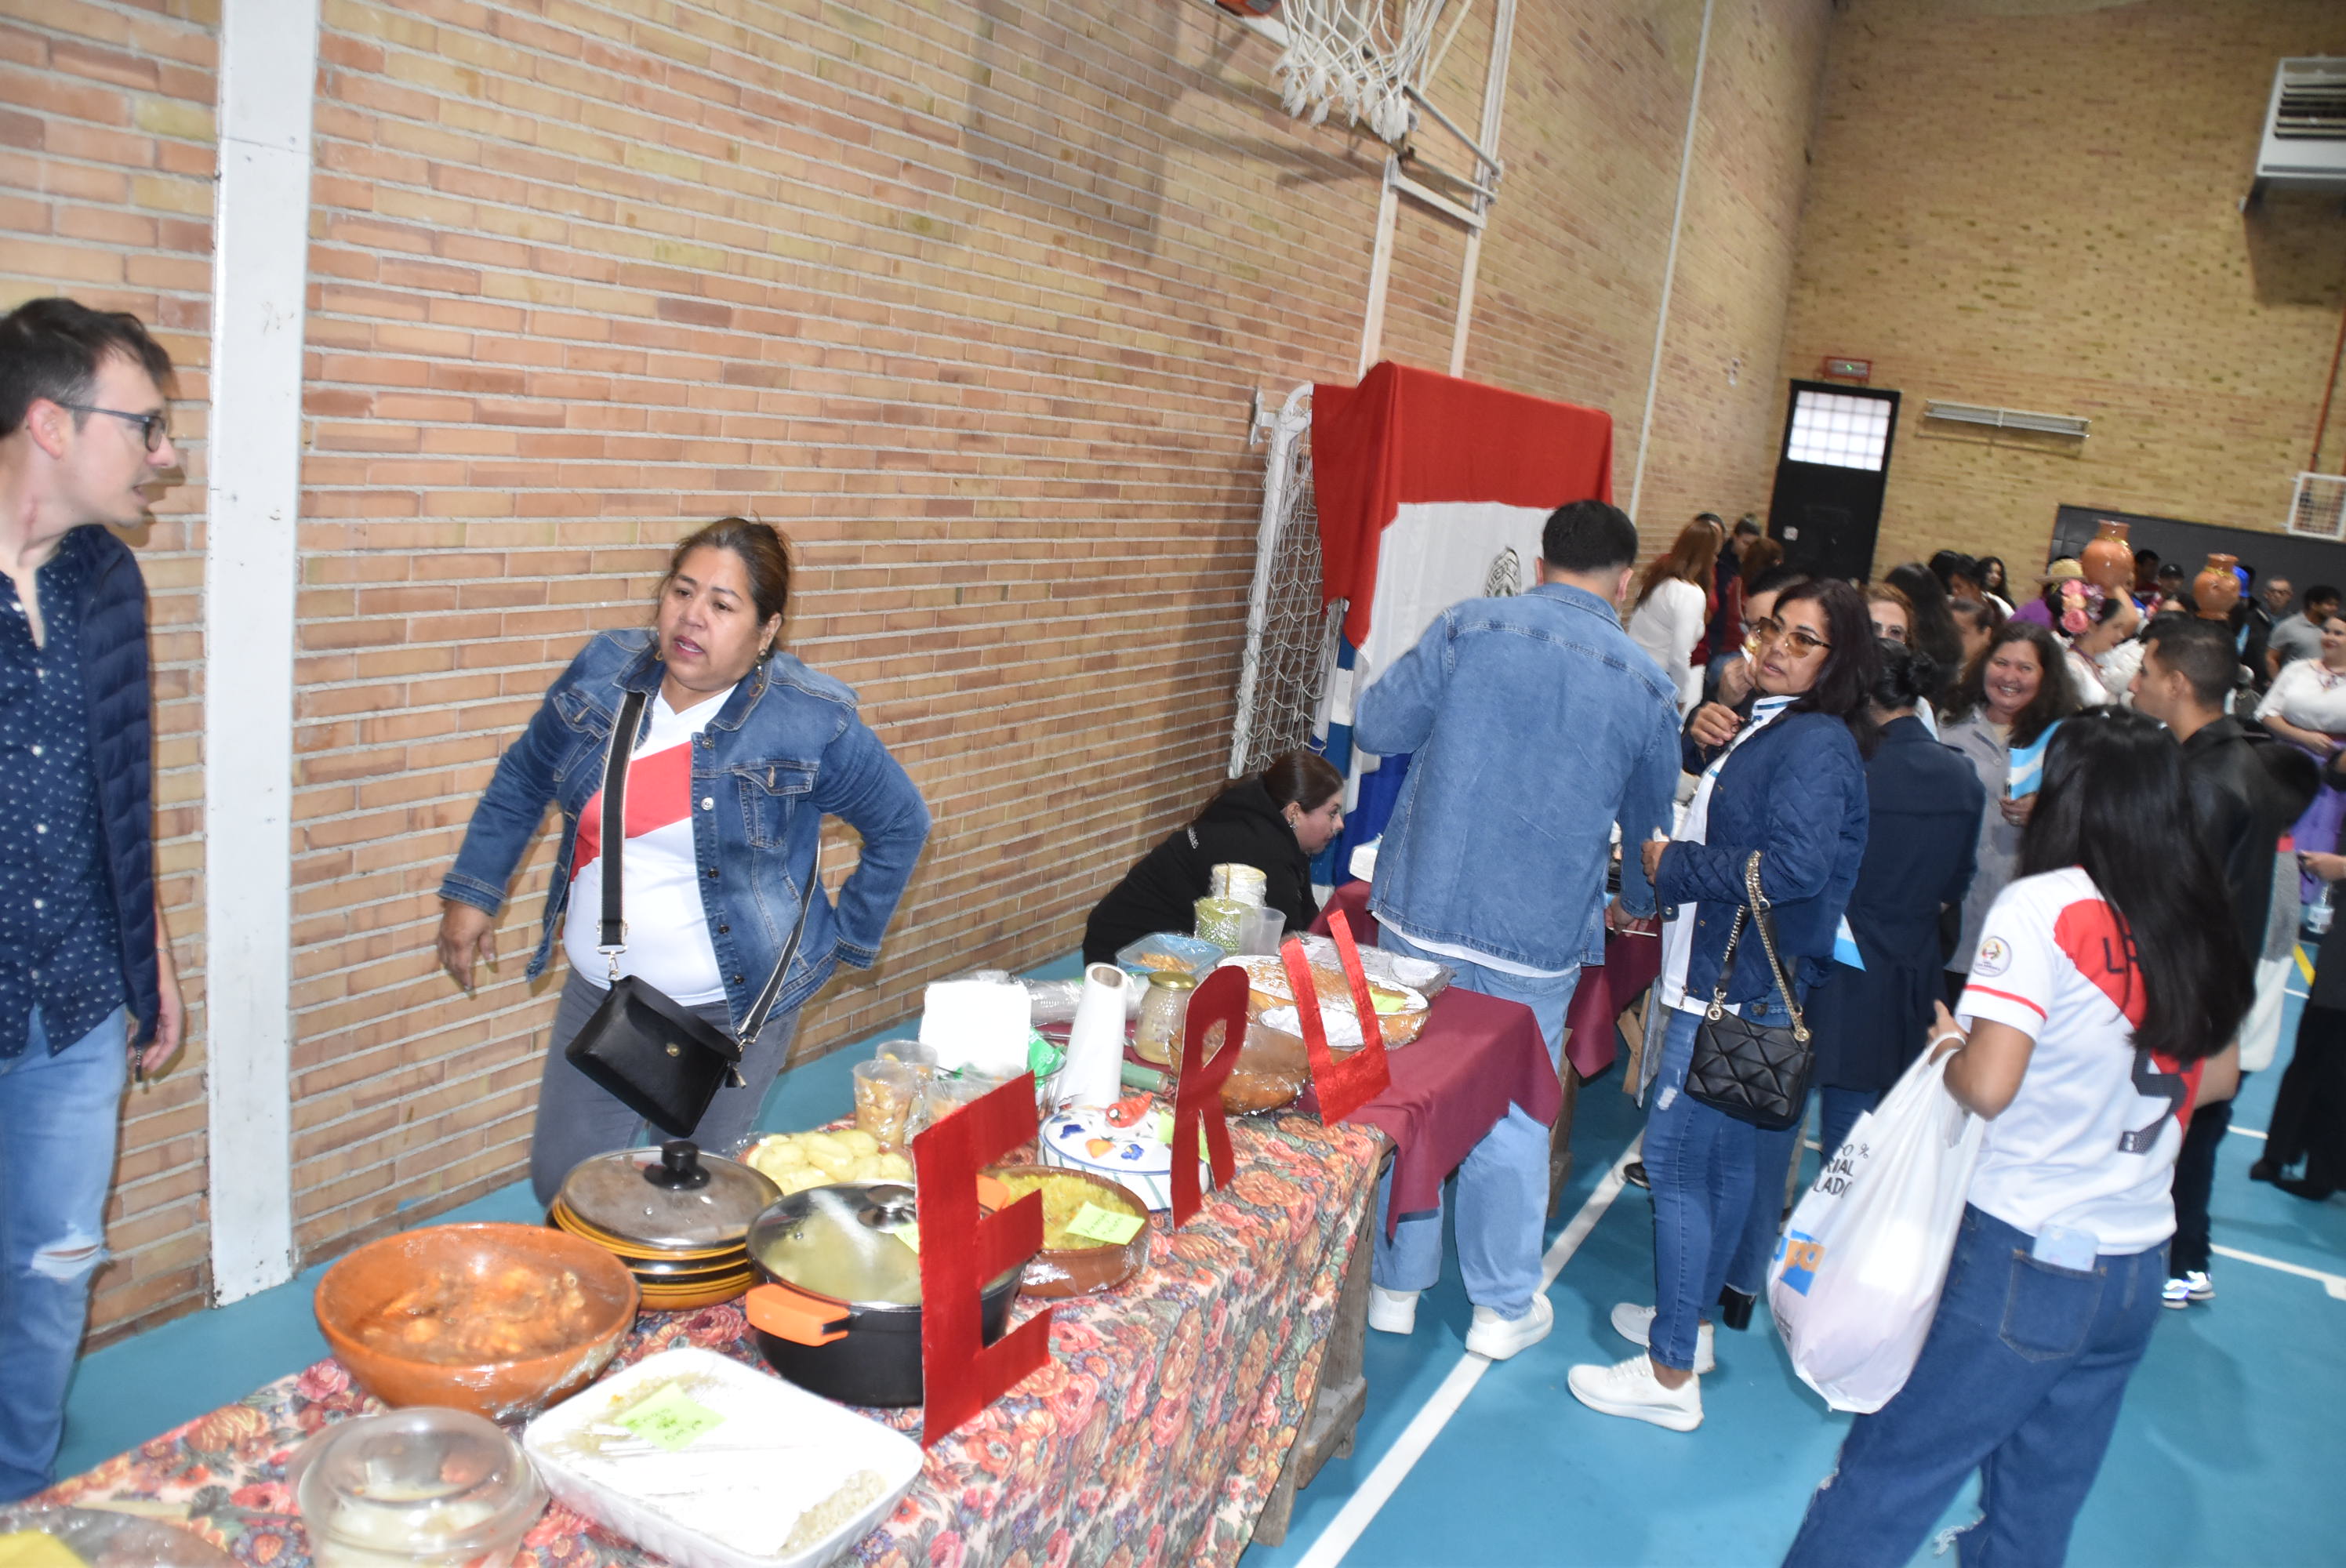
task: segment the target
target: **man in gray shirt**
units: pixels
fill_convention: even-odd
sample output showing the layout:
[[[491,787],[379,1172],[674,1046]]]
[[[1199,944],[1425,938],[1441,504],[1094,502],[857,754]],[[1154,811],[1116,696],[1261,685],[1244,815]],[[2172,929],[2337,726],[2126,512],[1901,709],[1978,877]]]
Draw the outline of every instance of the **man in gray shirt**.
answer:
[[[2283,666],[2298,659],[2319,657],[2320,650],[2320,626],[2338,612],[2341,596],[2338,588],[2324,585],[2309,585],[2303,596],[2304,610],[2277,622],[2267,641],[2267,677],[2277,674]]]

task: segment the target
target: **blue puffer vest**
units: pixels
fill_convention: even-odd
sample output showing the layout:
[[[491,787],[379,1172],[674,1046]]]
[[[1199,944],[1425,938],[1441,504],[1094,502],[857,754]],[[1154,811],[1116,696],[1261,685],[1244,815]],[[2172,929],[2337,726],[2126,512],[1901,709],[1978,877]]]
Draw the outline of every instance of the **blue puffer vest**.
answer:
[[[87,595],[80,615],[83,683],[97,798],[102,861],[116,915],[134,1044],[143,1044],[153,1035],[159,1005],[152,835],[152,740],[146,593],[143,576],[131,548],[103,525],[89,524],[73,529],[59,545],[60,553],[78,552],[88,564]]]

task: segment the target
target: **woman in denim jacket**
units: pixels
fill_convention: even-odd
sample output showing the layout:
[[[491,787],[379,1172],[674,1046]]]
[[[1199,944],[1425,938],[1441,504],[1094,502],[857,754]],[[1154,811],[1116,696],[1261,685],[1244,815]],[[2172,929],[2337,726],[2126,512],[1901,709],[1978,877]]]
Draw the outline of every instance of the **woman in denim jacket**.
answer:
[[[1757,850],[1780,957],[1800,1001],[1828,975],[1837,930],[1858,874],[1868,835],[1868,798],[1859,739],[1879,657],[1864,598],[1846,583],[1820,580],[1785,589],[1770,618],[1755,625],[1757,705],[1719,757],[1708,764],[1677,839],[1643,845],[1643,860],[1668,921],[1649,1030],[1642,1085],[1652,1093],[1643,1155],[1655,1203],[1657,1306],[1617,1305],[1613,1327],[1648,1351],[1611,1367],[1576,1366],[1567,1380],[1573,1394],[1595,1410],[1691,1431],[1703,1419],[1697,1374],[1712,1369],[1712,1327],[1704,1319],[1749,1229],[1773,1237],[1780,1216],[1779,1193],[1757,1190],[1759,1170],[1780,1171],[1798,1128],[1770,1134],[1688,1097],[1684,1089],[1698,1027],[1716,989],[1736,910],[1745,901],[1745,866]],[[1725,1001],[1746,1020],[1789,1025],[1790,1010],[1755,930],[1748,924],[1724,983]]]
[[[815,888],[800,946],[768,1022],[742,1055],[739,1084],[720,1088],[692,1136],[719,1149],[745,1134],[781,1063],[800,1010],[840,963],[869,968],[929,831],[930,817],[912,780],[858,716],[854,692],[777,649],[791,574],[784,542],[770,525],[730,517],[696,532],[676,549],[651,628],[601,633],[577,655],[497,768],[441,890],[440,962],[469,990],[475,959],[494,960],[494,924],[508,882],[550,803],[561,808],[562,836],[529,979],[545,972],[565,910],[576,899],[582,913],[564,932],[570,964],[543,1071],[530,1161],[536,1197],[548,1203],[577,1160],[634,1144],[643,1119],[569,1064],[564,1053],[619,974],[638,975],[729,1033],[739,1033],[787,944],[816,863],[822,817],[838,815],[862,835],[860,862],[833,901]],[[627,693],[655,694],[633,742],[626,808],[623,896],[627,946],[614,956],[597,947],[602,861],[598,798],[612,728]]]

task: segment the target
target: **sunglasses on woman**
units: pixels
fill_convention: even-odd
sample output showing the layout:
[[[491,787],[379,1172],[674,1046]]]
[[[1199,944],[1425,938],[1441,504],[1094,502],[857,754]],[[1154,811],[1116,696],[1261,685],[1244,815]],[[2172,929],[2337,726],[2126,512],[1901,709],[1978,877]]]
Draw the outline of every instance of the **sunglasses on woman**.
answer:
[[[1780,619],[1767,617],[1753,623],[1750,635],[1756,647],[1780,639],[1788,639],[1795,654],[1800,657],[1829,651],[1831,645],[1817,637],[1803,628],[1788,628]]]

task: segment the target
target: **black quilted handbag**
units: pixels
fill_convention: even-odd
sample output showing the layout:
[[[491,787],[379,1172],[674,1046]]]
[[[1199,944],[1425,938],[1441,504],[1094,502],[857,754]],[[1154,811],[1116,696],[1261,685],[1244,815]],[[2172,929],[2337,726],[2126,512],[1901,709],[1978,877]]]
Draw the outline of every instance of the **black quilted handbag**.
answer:
[[[1760,853],[1753,852],[1746,866],[1747,903],[1739,908],[1721,962],[1714,993],[1697,1032],[1685,1092],[1699,1103],[1765,1130],[1780,1131],[1797,1125],[1805,1112],[1814,1057],[1811,1037],[1778,954],[1768,904],[1760,889]],[[1763,1025],[1728,1012],[1725,997],[1747,919],[1758,927],[1764,950],[1791,1019],[1790,1027]]]

